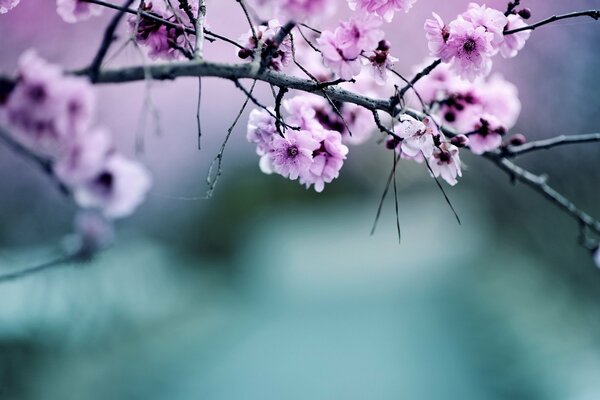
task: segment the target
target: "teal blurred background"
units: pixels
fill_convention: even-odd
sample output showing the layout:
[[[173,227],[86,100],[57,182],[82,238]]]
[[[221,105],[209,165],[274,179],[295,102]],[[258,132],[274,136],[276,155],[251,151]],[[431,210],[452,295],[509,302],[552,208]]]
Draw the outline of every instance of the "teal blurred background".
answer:
[[[388,198],[375,236],[368,235],[392,160],[376,140],[352,149],[340,178],[318,195],[280,177],[261,175],[253,147],[245,141],[245,120],[235,129],[224,159],[224,173],[211,200],[193,200],[206,194],[205,173],[243,99],[230,82],[204,79],[203,150],[197,150],[195,120],[196,80],[100,87],[99,122],[111,128],[121,150],[132,155],[142,132],[144,148],[138,155],[152,170],[156,184],[147,202],[134,217],[119,224],[117,245],[89,264],[65,267],[0,286],[0,399],[556,399],[591,400],[600,398],[600,272],[577,242],[578,225],[526,187],[511,185],[507,177],[486,161],[465,154],[466,171],[458,186],[446,189],[464,223],[459,227],[424,168],[403,162],[398,175],[402,244],[397,243],[393,202]],[[530,139],[599,131],[600,24],[580,18],[536,30],[520,56],[512,60],[495,59],[494,68],[519,87],[523,110],[514,132],[524,132]],[[6,149],[0,147],[0,272],[21,268],[52,258],[60,247],[60,237],[70,230],[74,210],[35,168]],[[87,23],[66,26],[54,13],[54,2],[23,1],[13,12],[0,17],[0,72],[11,73],[22,51],[34,46],[43,57],[71,68],[82,67],[92,56],[111,13]],[[537,173],[547,172],[553,185],[592,214],[600,217],[598,159],[600,147],[588,143],[525,156],[517,161]],[[448,20],[466,8],[468,1],[420,0],[408,15],[399,15],[387,29],[401,71],[408,73],[428,52],[421,24],[434,10]],[[209,1],[210,28],[235,38],[247,28],[234,1]],[[556,13],[600,7],[600,1],[523,1],[537,20]],[[224,45],[206,44],[209,59],[234,60],[234,51]],[[139,62],[137,51],[127,48],[110,66]],[[148,97],[160,112],[157,121],[143,104]],[[258,92],[265,102],[271,101],[268,87]],[[488,5],[504,9],[504,1],[488,1]]]

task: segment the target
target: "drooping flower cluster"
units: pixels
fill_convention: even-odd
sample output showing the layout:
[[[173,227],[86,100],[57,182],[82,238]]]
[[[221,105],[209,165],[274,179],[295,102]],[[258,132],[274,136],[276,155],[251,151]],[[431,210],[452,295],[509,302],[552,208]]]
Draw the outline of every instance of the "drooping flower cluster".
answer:
[[[508,35],[504,35],[505,30],[526,26],[521,17],[517,12],[506,17],[502,12],[486,6],[470,2],[468,10],[446,25],[437,14],[433,13],[433,19],[427,19],[424,26],[431,55],[451,65],[452,70],[462,77],[471,81],[479,77],[488,75],[492,66],[492,57],[499,52],[506,58],[515,56],[524,45],[530,34],[528,30]]]
[[[370,65],[376,81],[380,84],[384,84],[387,79],[387,71],[397,59],[389,55],[390,43],[384,39],[384,32],[380,29],[381,20],[372,16],[355,16],[347,21],[342,21],[334,31],[324,30],[317,40],[323,59],[324,64],[342,79],[349,80],[359,75],[364,64]]]
[[[451,185],[455,185],[458,177],[462,176],[459,152],[459,147],[464,147],[469,140],[462,136],[461,140],[448,141],[438,128],[437,124],[430,118],[420,121],[408,115],[402,115],[394,129],[396,135],[387,139],[387,147],[396,151],[402,159],[412,160],[421,163],[425,162],[433,177],[441,177]]]
[[[278,20],[274,19],[268,22],[267,25],[262,25],[257,28],[254,33],[250,30],[245,34],[240,37],[239,41],[245,47],[237,52],[239,58],[251,60],[258,46],[260,46],[259,56],[262,59],[270,58],[269,67],[275,70],[279,71],[288,65],[292,59],[292,47],[290,38],[287,36],[279,43],[277,43],[277,37],[282,27]]]
[[[189,14],[196,15],[197,11],[197,2],[182,1],[178,2],[179,6],[177,8],[170,3],[163,0],[157,0],[153,1],[142,1],[139,7],[144,12],[177,25],[175,26],[167,26],[156,20],[141,14],[132,16],[128,19],[130,28],[135,34],[135,38],[138,43],[147,50],[148,56],[152,59],[163,59],[170,60],[182,58],[186,54],[191,54],[193,51],[194,35],[190,33],[185,33],[184,26],[194,26],[190,21]]]
[[[521,109],[517,88],[497,73],[485,79],[481,77],[473,82],[461,79],[455,75],[447,64],[442,64],[418,82],[415,87],[424,102],[432,106],[432,111],[448,126],[470,137],[470,149],[477,154],[496,149],[502,144],[502,137],[515,125]],[[415,70],[422,70],[421,65]]]
[[[348,147],[342,143],[342,135],[338,131],[327,129],[318,121],[315,108],[308,96],[298,96],[284,102],[284,107],[289,115],[284,122],[292,127],[280,133],[277,128],[276,121],[272,111],[262,110],[253,110],[250,115],[247,134],[247,139],[251,142],[256,144],[256,150],[261,159],[259,164],[262,171],[269,174],[276,173],[292,180],[297,180],[308,188],[314,186],[315,191],[319,192],[323,191],[325,184],[331,182],[339,176],[339,172],[348,153]]]
[[[416,3],[417,0],[348,0],[348,4],[352,10],[358,10],[383,18],[388,22],[392,21],[395,13],[399,11],[408,12],[412,6]]]
[[[108,132],[101,128],[92,128],[95,98],[91,85],[83,78],[65,76],[57,66],[49,64],[29,50],[20,57],[17,83],[0,112],[0,116],[12,134],[13,139],[49,163],[57,180],[67,187],[80,207],[99,210],[106,218],[120,218],[131,214],[143,200],[151,182],[148,174],[142,166],[117,153]]]

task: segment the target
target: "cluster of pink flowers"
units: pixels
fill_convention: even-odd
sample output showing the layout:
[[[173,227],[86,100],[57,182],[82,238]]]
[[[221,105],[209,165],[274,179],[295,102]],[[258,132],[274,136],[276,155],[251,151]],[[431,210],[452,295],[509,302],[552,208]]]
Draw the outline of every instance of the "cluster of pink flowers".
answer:
[[[472,82],[458,78],[447,64],[442,64],[429,74],[420,80],[415,86],[423,101],[430,105],[434,114],[449,127],[469,136],[470,141],[469,146],[474,153],[478,154],[498,148],[502,143],[502,137],[514,126],[521,111],[521,107],[516,86],[505,80],[500,74],[494,74],[487,78],[479,78]],[[421,70],[423,66],[419,66],[415,70]],[[423,64],[428,64],[430,60]]]
[[[446,25],[438,15],[433,12],[433,19],[428,19],[425,23],[425,30],[429,48],[432,56],[440,58],[444,62],[450,64],[454,72],[466,79],[473,80],[479,77],[488,75],[492,67],[492,57],[500,52],[503,57],[513,57],[522,49],[530,34],[528,30],[509,35],[504,35],[505,30],[521,27],[525,25],[520,15],[515,13],[507,17],[500,11],[474,3],[470,3],[466,12],[460,15],[454,20]]]
[[[258,46],[261,46],[259,56],[263,59],[270,56],[269,67],[277,71],[281,70],[288,65],[292,59],[292,45],[289,36],[285,37],[280,44],[276,44],[276,38],[282,26],[277,19],[269,20],[267,25],[262,25],[257,28],[254,33],[250,30],[245,34],[240,37],[239,41],[243,44],[244,48],[236,52],[239,58],[251,60]]]
[[[355,16],[347,21],[342,21],[334,31],[324,30],[317,40],[323,59],[323,63],[342,79],[349,80],[359,75],[364,64],[370,64],[375,81],[381,84],[385,84],[387,77],[387,71],[397,59],[389,55],[390,45],[384,38],[384,32],[380,29],[381,20],[373,16],[361,17]]]
[[[183,7],[187,7],[189,13],[196,15],[197,11],[197,2],[179,2],[180,7],[176,9],[174,5],[172,8],[170,4],[161,0],[157,1],[141,2],[140,9],[145,12],[178,25],[180,27],[167,26],[162,24],[158,21],[143,15],[137,16],[137,15],[129,17],[129,25],[135,36],[136,42],[146,49],[149,57],[152,59],[164,59],[169,60],[182,58],[184,51],[191,52],[193,48],[194,36],[186,33],[183,27],[193,25]]]
[[[431,174],[435,177],[442,177],[449,185],[455,185],[458,177],[462,176],[459,152],[459,147],[464,147],[469,141],[466,137],[461,136],[449,141],[440,131],[436,122],[429,118],[420,121],[408,115],[402,115],[394,129],[395,136],[387,138],[387,147],[396,151],[401,158],[427,164]]]
[[[331,182],[338,177],[344,161],[349,151],[347,146],[343,144],[340,132],[324,128],[318,120],[314,105],[308,96],[298,96],[284,102],[284,107],[289,115],[284,121],[292,127],[281,133],[277,130],[276,121],[271,110],[260,110],[256,109],[251,112],[248,126],[247,139],[251,142],[256,144],[256,150],[261,159],[259,164],[262,171],[268,174],[276,173],[292,180],[298,179],[300,183],[308,188],[314,186],[315,191],[319,192],[323,191],[325,184]]]
[[[352,10],[359,10],[382,18],[389,22],[391,22],[395,13],[399,11],[408,12],[417,0],[348,0],[348,4]]]
[[[92,127],[95,99],[91,85],[83,78],[65,76],[57,66],[49,64],[29,50],[20,57],[17,83],[0,111],[0,117],[9,129],[14,139],[35,154],[48,161],[56,178],[69,189],[78,205],[83,208],[99,210],[106,218],[120,218],[131,214],[143,200],[151,184],[151,180],[146,170],[136,162],[128,159],[117,152],[106,129]]]

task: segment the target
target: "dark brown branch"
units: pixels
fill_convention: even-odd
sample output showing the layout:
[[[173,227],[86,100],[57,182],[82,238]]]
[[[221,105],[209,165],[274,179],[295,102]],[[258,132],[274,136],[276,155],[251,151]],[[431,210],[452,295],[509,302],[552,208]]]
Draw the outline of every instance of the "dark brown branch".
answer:
[[[534,30],[539,27],[548,24],[555,22],[560,20],[585,16],[592,18],[596,20],[600,19],[600,10],[589,10],[585,11],[574,12],[560,15],[555,15],[543,20],[536,23],[519,28],[508,30],[504,32],[504,35],[508,35],[523,31]]]

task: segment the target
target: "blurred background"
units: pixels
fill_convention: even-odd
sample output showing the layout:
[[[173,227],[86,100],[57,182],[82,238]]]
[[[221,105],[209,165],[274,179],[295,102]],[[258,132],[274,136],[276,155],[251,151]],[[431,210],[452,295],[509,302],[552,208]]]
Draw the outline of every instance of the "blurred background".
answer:
[[[226,148],[222,176],[211,199],[204,201],[206,172],[244,98],[229,81],[203,79],[202,150],[197,149],[195,118],[197,80],[184,78],[178,81],[100,86],[98,121],[111,129],[121,150],[144,161],[154,175],[154,187],[148,200],[132,218],[119,223],[117,244],[89,264],[59,268],[0,286],[0,399],[568,399],[600,399],[600,272],[577,242],[578,225],[524,185],[512,186],[506,176],[484,160],[464,154],[467,168],[457,187],[445,187],[464,223],[459,226],[426,171],[414,163],[401,163],[398,174],[402,244],[397,241],[393,200],[388,198],[375,236],[368,235],[392,160],[375,139],[352,150],[339,178],[319,195],[281,177],[261,174],[253,146],[245,141],[246,112]],[[519,87],[523,110],[515,130],[531,139],[599,131],[600,24],[590,19],[573,19],[538,29],[517,59],[494,58],[494,68]],[[0,272],[31,266],[54,257],[60,249],[62,236],[71,230],[74,209],[35,167],[0,146]],[[63,23],[55,12],[55,2],[24,0],[14,11],[0,17],[0,73],[13,73],[20,53],[34,47],[44,58],[73,69],[86,65],[96,51],[102,30],[113,13],[74,26]],[[593,215],[600,216],[598,146],[587,143],[524,156],[517,161],[537,173],[548,173],[551,184]],[[466,8],[468,1],[419,0],[409,14],[398,14],[386,30],[398,59],[397,69],[406,74],[428,54],[422,24],[433,10],[448,21]],[[248,29],[236,1],[208,0],[208,23],[214,31],[236,38]],[[600,1],[523,0],[537,21],[553,14],[600,7]],[[231,46],[206,44],[208,59],[235,60]],[[128,47],[109,66],[140,63],[140,53]],[[264,102],[272,101],[268,87],[258,88]],[[489,0],[487,4],[504,10],[506,1]],[[339,0],[340,18],[348,13],[345,1]]]

